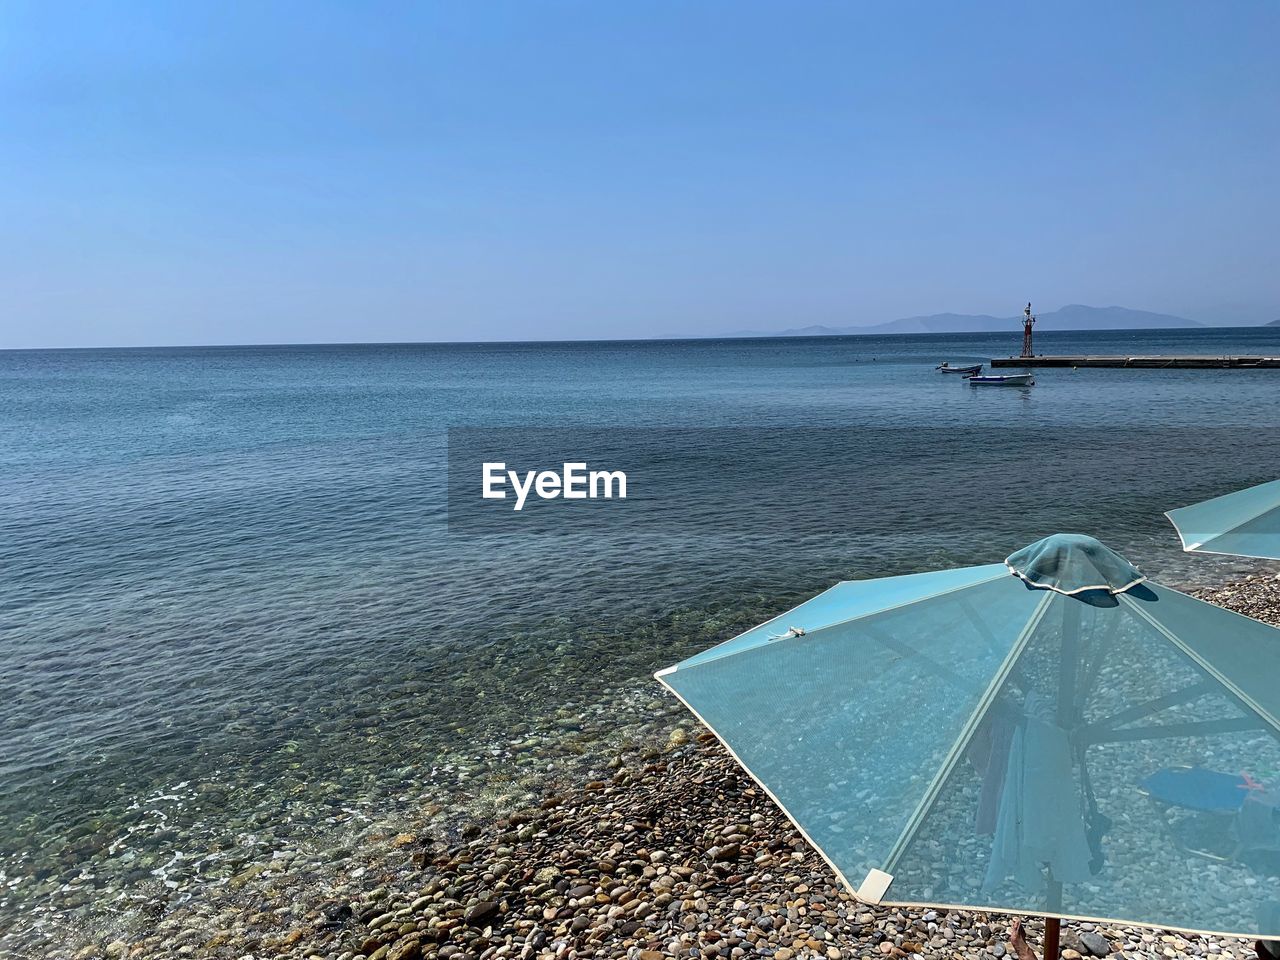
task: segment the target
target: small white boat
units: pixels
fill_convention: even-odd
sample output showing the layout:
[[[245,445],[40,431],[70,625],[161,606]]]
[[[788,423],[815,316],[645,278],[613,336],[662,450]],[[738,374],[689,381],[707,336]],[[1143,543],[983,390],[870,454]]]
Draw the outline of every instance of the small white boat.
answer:
[[[968,382],[975,385],[1020,386],[1031,386],[1036,383],[1032,374],[1017,374],[1015,375],[997,375],[971,376],[967,378]]]
[[[984,365],[981,363],[959,366],[953,366],[948,362],[944,362],[935,368],[941,372],[959,374],[966,376],[970,376],[978,374],[982,371]]]

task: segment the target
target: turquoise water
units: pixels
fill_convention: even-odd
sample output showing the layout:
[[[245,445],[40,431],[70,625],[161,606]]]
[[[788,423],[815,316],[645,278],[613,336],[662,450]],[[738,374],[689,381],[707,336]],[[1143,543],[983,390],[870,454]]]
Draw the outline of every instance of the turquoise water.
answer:
[[[536,792],[540,778],[592,768],[614,748],[625,723],[573,718],[651,712],[646,675],[837,580],[992,560],[1065,524],[1101,535],[1147,569],[1181,582],[1225,577],[1245,562],[1182,557],[1162,510],[1275,475],[1274,425],[1280,421],[1280,371],[1042,370],[1034,390],[974,388],[932,371],[936,362],[1007,354],[1018,346],[1014,335],[578,344],[352,346],[0,352],[0,930],[0,947],[49,942],[141,922],[235,873],[273,844],[323,844],[335,810],[393,820],[428,793],[445,807]],[[660,528],[624,524],[552,538],[475,536],[446,526],[445,428],[483,425],[830,429],[833,439],[870,431],[926,446],[957,435],[971,448],[964,460],[918,476],[907,503],[880,489],[872,500],[902,514],[873,536],[822,523],[820,483],[773,488],[749,457],[730,460],[719,478],[738,495],[758,482],[769,500]],[[1280,328],[1069,335],[1037,334],[1042,352],[1280,354]],[[842,442],[836,464],[852,476],[875,477],[880,446]],[[953,517],[975,502],[981,522],[958,529]],[[1069,436],[1078,458],[1046,444]],[[871,484],[842,500],[852,512]],[[1124,471],[1098,468],[1122,454]]]

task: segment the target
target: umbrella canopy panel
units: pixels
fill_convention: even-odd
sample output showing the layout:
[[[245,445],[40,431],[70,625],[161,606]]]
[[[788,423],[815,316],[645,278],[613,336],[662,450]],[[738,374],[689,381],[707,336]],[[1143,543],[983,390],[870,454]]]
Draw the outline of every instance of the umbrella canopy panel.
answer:
[[[1276,799],[1265,787],[1280,786],[1280,631],[1152,583],[1140,584],[1117,596],[1103,591],[1073,596],[1032,587],[997,566],[840,586],[856,601],[841,615],[838,587],[765,626],[663,672],[658,676],[714,731],[855,891],[878,872],[892,878],[881,897],[886,903],[947,905],[1111,920],[1243,935],[1280,936],[1280,830],[1270,829]],[[1197,808],[1206,777],[1219,796],[1240,797],[1231,810]],[[877,582],[893,606],[874,603]]]
[[[1280,559],[1280,479],[1189,506],[1169,511],[1166,515],[1174,525],[1186,551],[1245,556],[1266,559]]]

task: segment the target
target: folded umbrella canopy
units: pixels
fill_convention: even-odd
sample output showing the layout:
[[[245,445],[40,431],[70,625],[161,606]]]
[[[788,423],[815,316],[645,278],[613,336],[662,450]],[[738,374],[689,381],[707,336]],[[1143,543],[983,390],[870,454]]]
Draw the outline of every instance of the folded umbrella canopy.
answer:
[[[1280,936],[1280,889],[1272,879],[1280,862],[1264,843],[1241,844],[1235,820],[1248,795],[1253,819],[1266,821],[1269,783],[1280,785],[1280,630],[1147,581],[1127,561],[1092,538],[1058,534],[1020,551],[999,564],[839,584],[781,616],[657,674],[773,798],[855,894],[864,901],[909,906],[950,906],[1151,925],[1225,934]],[[1241,795],[1240,805],[1204,812],[1185,793],[1201,780],[1178,775],[1189,769],[1223,774]]]
[[[1165,513],[1179,534],[1185,551],[1235,555],[1267,559],[1280,559],[1280,480],[1276,480]]]

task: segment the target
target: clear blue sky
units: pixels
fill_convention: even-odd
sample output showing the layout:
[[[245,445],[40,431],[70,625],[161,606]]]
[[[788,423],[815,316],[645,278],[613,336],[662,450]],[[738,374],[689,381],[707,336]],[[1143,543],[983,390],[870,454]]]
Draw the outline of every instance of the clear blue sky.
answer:
[[[1046,310],[1071,302],[1162,310],[1210,322],[1264,322],[1280,313],[1280,2],[933,3],[626,2],[622,0],[386,3],[9,2],[0,11],[0,346],[614,337],[868,323],[939,311],[1014,314],[1027,298]]]

